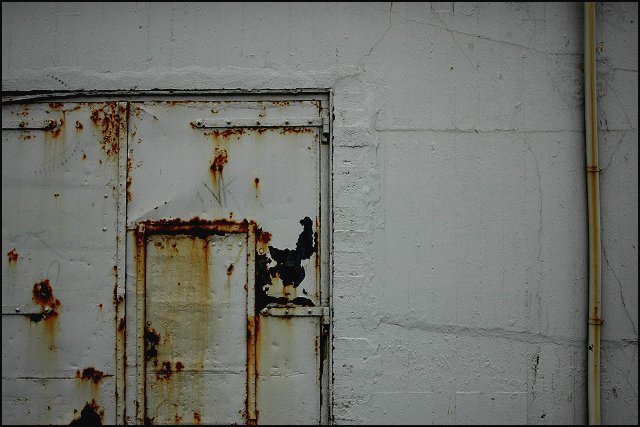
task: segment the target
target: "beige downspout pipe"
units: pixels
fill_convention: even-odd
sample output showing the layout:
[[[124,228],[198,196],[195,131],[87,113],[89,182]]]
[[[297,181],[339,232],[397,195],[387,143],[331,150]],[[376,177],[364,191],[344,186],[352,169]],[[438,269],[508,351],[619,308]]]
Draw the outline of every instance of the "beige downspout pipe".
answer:
[[[584,2],[584,58],[585,80],[585,110],[586,166],[588,210],[589,268],[589,300],[588,323],[588,361],[587,365],[588,409],[589,425],[597,425],[601,423],[600,400],[600,336],[602,320],[601,305],[601,240],[600,217],[599,176],[597,130],[595,39],[595,2]]]

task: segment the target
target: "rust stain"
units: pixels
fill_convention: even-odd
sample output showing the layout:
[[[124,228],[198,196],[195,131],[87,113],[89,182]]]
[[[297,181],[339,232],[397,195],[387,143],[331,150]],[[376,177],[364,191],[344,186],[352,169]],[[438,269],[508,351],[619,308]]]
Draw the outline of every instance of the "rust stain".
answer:
[[[195,423],[197,424],[201,423],[201,416],[199,412],[195,411],[193,416],[194,420]]]
[[[83,125],[80,121],[76,121],[75,123],[75,127],[77,130],[81,130],[83,129]]]
[[[280,134],[299,134],[312,133],[314,132],[314,128],[306,127],[284,127],[280,129]]]
[[[175,417],[175,421],[176,423],[180,423],[182,421],[182,417],[176,414]]]
[[[53,138],[55,139],[59,137],[63,130],[66,121],[63,117],[58,123],[56,120],[47,120],[45,126],[43,127],[43,131],[50,132]],[[63,114],[64,116],[64,111]]]
[[[26,131],[22,131],[18,138],[24,141],[29,140],[27,139],[35,138],[35,136],[30,133],[31,132],[24,130]]]
[[[24,128],[28,127],[28,122],[24,121],[21,121],[18,125],[19,128]]]
[[[178,361],[175,366],[176,366],[176,372],[179,372],[183,370],[184,368],[184,366],[182,362]]]
[[[76,377],[83,380],[87,380],[91,381],[95,384],[98,384],[104,376],[105,376],[103,372],[98,370],[93,367],[87,367],[89,368],[84,368],[82,372],[78,370],[76,373]]]
[[[164,361],[166,362],[162,362],[160,370],[156,373],[156,378],[159,380],[169,379],[172,376],[173,372],[170,361]]]
[[[87,157],[86,153],[83,153],[82,158],[84,160],[88,159],[87,158]]]
[[[272,101],[273,106],[274,105],[281,106],[288,106],[292,103],[289,101],[283,100],[285,101]]]
[[[48,279],[44,279],[34,285],[33,290],[33,298],[39,305],[43,307],[47,306],[51,307],[59,305],[59,301],[54,299],[53,292],[52,288]]]
[[[248,228],[248,222],[246,219],[242,221],[235,221],[224,218],[222,219],[206,220],[195,217],[189,220],[183,220],[179,218],[169,219],[150,220],[141,222],[148,231],[154,231],[159,230],[166,234],[174,234],[187,233],[191,236],[198,237],[207,237],[213,234],[222,235],[232,232],[247,232]]]
[[[125,332],[126,328],[125,318],[120,318],[118,324],[118,331],[121,332]]]
[[[54,298],[52,288],[48,279],[44,279],[33,286],[33,300],[42,307],[42,311],[39,313],[28,314],[27,316],[31,321],[36,323],[48,318],[55,318],[58,314],[57,308],[61,305],[60,301]],[[53,334],[53,331],[49,331]]]
[[[152,328],[146,325],[144,334],[145,350],[145,359],[148,361],[154,358],[154,365],[157,365],[157,358],[158,352],[157,347],[160,342],[160,335]]]
[[[94,125],[101,130],[102,135],[101,146],[108,157],[117,157],[119,150],[119,138],[120,116],[117,110],[117,104],[114,102],[108,102],[101,108],[92,109],[92,112],[90,118]]]
[[[227,275],[230,276],[233,274],[234,268],[234,264],[230,264],[227,270]]]
[[[214,154],[214,158],[210,168],[215,177],[216,176],[222,173],[225,165],[228,163],[228,155],[227,150],[220,147],[215,147]]]
[[[227,139],[225,138],[230,138],[232,136],[236,136],[238,140],[246,131],[246,129],[242,127],[235,127],[233,128],[229,128],[222,131],[216,129],[212,131],[214,132],[208,133],[211,134],[215,138],[221,137]]]
[[[75,426],[102,426],[102,419],[104,416],[104,411],[93,399],[91,403],[87,402],[80,414],[80,418],[74,420],[68,425]],[[74,412],[78,412],[75,409]]]
[[[63,103],[55,102],[51,102],[50,104],[49,102],[49,107],[53,109],[59,109],[63,107],[64,105]]]
[[[133,160],[131,156],[127,156],[127,168],[126,189],[126,195],[127,201],[131,201],[132,199],[131,187],[132,183],[132,178],[131,174],[133,166]]]
[[[7,253],[9,263],[15,263],[17,262],[19,258],[19,254],[17,252],[15,248],[12,249],[12,250]]]

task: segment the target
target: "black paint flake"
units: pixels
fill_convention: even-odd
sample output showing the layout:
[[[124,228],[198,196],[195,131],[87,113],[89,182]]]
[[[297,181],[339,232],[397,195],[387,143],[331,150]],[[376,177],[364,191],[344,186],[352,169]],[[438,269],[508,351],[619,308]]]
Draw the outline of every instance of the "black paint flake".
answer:
[[[317,234],[313,230],[313,222],[308,216],[299,222],[303,226],[303,230],[299,235],[295,250],[289,249],[279,249],[269,245],[269,254],[271,258],[266,254],[258,255],[256,259],[256,312],[270,304],[286,304],[291,303],[298,306],[315,306],[310,299],[303,297],[298,297],[293,300],[289,300],[285,297],[274,297],[267,294],[267,290],[272,284],[272,278],[280,277],[284,286],[298,287],[305,277],[305,271],[300,262],[309,258],[317,251]],[[272,261],[276,262],[276,266],[268,267]]]

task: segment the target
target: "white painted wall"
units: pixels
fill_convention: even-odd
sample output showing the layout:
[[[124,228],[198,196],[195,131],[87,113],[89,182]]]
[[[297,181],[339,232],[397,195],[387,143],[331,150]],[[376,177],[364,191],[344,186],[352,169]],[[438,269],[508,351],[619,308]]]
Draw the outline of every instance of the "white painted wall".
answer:
[[[586,419],[586,370],[587,244],[582,52],[582,6],[578,3],[338,3],[167,4],[65,3],[25,4],[2,3],[2,85],[3,91],[123,89],[249,89],[332,88],[334,92],[334,351],[333,414],[336,423],[408,422],[445,423],[584,423]],[[638,423],[638,285],[637,4],[598,3],[600,144],[603,238],[606,263],[603,269],[603,422]]]

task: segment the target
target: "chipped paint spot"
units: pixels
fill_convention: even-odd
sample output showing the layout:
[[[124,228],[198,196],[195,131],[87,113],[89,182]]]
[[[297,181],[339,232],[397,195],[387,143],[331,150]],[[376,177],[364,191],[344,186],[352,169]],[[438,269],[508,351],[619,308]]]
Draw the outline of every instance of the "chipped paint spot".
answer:
[[[104,416],[104,412],[96,402],[93,399],[91,403],[87,402],[80,414],[80,419],[75,419],[68,425],[77,426],[102,426],[102,419]]]
[[[145,359],[148,361],[154,358],[154,364],[157,364],[157,353],[158,355],[157,347],[160,342],[160,335],[151,327],[147,326],[144,333],[145,351]]]
[[[317,250],[317,232],[313,232],[313,222],[308,216],[299,222],[303,226],[303,230],[299,235],[295,250],[289,249],[280,249],[268,245],[268,253],[261,253],[261,248],[267,245],[271,238],[269,233],[259,230],[257,238],[258,253],[256,257],[256,313],[269,304],[292,304],[298,306],[312,306],[316,305],[308,298],[299,296],[290,301],[285,295],[277,297],[267,294],[273,283],[272,279],[279,278],[284,286],[292,286],[296,288],[304,279],[306,275],[302,260],[309,259]],[[275,262],[275,266],[270,265]]]
[[[80,121],[76,121],[75,124],[75,128],[79,130],[82,130],[84,126],[83,125]]]

